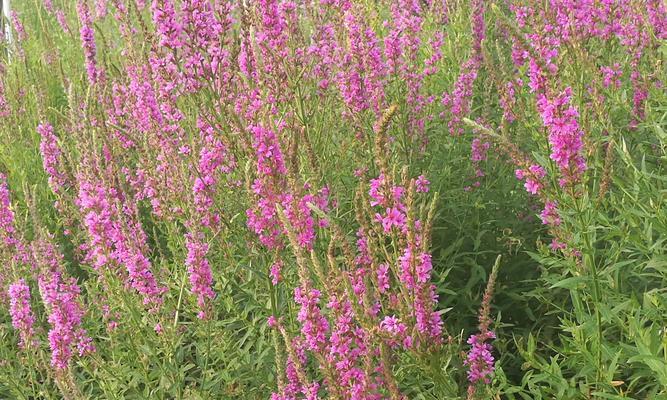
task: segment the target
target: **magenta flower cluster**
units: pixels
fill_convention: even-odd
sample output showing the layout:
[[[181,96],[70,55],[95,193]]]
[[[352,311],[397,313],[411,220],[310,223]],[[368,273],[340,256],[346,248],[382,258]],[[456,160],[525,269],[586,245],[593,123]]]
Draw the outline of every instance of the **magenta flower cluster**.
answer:
[[[560,184],[564,186],[579,182],[583,173],[586,169],[586,163],[583,156],[583,138],[584,134],[578,122],[579,113],[575,107],[571,105],[572,90],[567,87],[563,92],[551,100],[544,95],[538,95],[537,104],[544,123],[549,132],[549,140],[551,147],[551,159],[555,161],[560,170],[561,176]]]
[[[92,84],[96,83],[100,77],[100,72],[97,66],[96,55],[97,50],[95,41],[92,18],[87,4],[88,3],[82,0],[77,1],[77,10],[81,26],[80,31],[80,37],[86,61],[86,68],[89,81]]]
[[[143,302],[153,310],[163,302],[162,295],[166,289],[158,284],[151,270],[151,262],[146,256],[146,236],[138,220],[138,210],[135,205],[126,202],[116,189],[107,187],[105,183],[101,181],[94,182],[87,179],[83,176],[79,176],[79,190],[77,202],[83,216],[83,222],[88,232],[89,240],[86,246],[87,250],[87,258],[94,268],[99,270],[106,268],[119,273],[118,268],[124,267],[125,271],[122,275],[125,279],[126,285],[136,290],[143,298]]]
[[[6,176],[0,172],[0,238],[2,241],[4,246],[15,246],[16,244],[14,221],[15,216],[11,208],[10,195]],[[0,276],[4,276],[1,273]]]
[[[188,270],[192,293],[197,297],[197,303],[200,310],[197,317],[204,320],[207,316],[206,312],[208,300],[215,298],[215,293],[212,288],[213,283],[213,279],[210,265],[206,257],[208,253],[209,247],[205,240],[201,232],[186,234],[187,257],[185,261]]]
[[[492,354],[492,346],[486,342],[490,339],[495,339],[495,335],[491,330],[483,334],[472,335],[467,341],[471,348],[464,363],[468,368],[468,378],[471,383],[475,383],[482,382],[486,384],[490,384],[490,379],[495,369],[494,358]]]
[[[48,183],[54,193],[58,193],[67,187],[68,184],[66,175],[64,173],[62,153],[53,129],[52,125],[47,122],[38,125],[37,130],[41,137],[40,150],[42,157],[44,169],[48,176]]]
[[[69,367],[72,357],[75,352],[80,356],[96,351],[91,338],[82,327],[83,308],[79,302],[80,289],[74,278],[64,278],[59,271],[50,271],[50,273],[40,277],[39,282],[40,292],[48,313],[48,320],[51,326],[48,334],[49,344],[52,352],[51,365],[59,369],[65,369]]]
[[[19,347],[24,348],[30,346],[33,342],[33,338],[35,334],[34,328],[35,318],[30,302],[30,289],[23,278],[22,278],[9,286],[8,293],[10,302],[9,309],[13,326],[20,335]]]

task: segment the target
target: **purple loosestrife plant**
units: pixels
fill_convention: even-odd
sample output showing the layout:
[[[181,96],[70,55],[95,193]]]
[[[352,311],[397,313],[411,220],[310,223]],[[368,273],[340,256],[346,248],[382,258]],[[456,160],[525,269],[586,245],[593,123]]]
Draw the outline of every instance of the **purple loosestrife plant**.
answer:
[[[0,172],[0,233],[3,246],[7,247],[16,245],[14,221],[15,218],[14,213],[11,208],[10,194],[6,176]]]
[[[468,368],[468,378],[471,384],[481,383],[488,384],[492,381],[490,378],[494,371],[494,358],[491,352],[493,347],[485,341],[491,339],[495,339],[495,335],[491,330],[484,334],[480,334],[472,335],[467,341],[471,348],[464,363]]]
[[[619,196],[644,196],[615,190],[624,179],[612,179],[626,161],[615,159],[619,139],[646,144],[645,170],[659,169],[654,97],[660,99],[662,64],[657,56],[667,35],[665,6],[659,1],[483,1],[389,0],[369,3],[349,0],[77,0],[72,7],[45,0],[46,18],[25,18],[28,33],[37,19],[45,28],[58,22],[66,34],[32,35],[24,44],[26,30],[15,20],[17,44],[32,50],[6,65],[0,56],[0,118],[9,127],[34,126],[34,109],[40,117],[47,112],[64,125],[53,127],[44,121],[39,126],[41,161],[51,188],[63,206],[49,209],[39,190],[19,194],[27,206],[11,207],[6,178],[0,174],[0,260],[9,266],[0,272],[0,293],[14,297],[9,309],[21,338],[39,336],[38,321],[46,320],[56,385],[85,386],[87,396],[130,382],[121,389],[129,396],[149,388],[156,397],[267,395],[275,385],[273,400],[453,398],[460,395],[464,374],[455,374],[441,361],[468,351],[461,359],[467,373],[469,398],[496,397],[508,386],[494,387],[496,380],[511,385],[520,368],[502,369],[495,361],[512,363],[492,342],[490,300],[498,266],[494,267],[479,313],[479,328],[471,333],[464,315],[451,317],[451,328],[469,334],[466,345],[449,336],[441,306],[469,304],[470,295],[440,298],[461,283],[459,274],[446,274],[461,259],[455,239],[473,237],[470,224],[461,224],[461,234],[451,238],[434,225],[473,208],[485,230],[475,260],[501,243],[486,238],[508,220],[502,205],[527,202],[552,237],[553,254],[540,250],[540,256],[559,259],[538,271],[548,276],[563,265],[578,277],[591,271],[593,280],[610,271],[597,257],[608,247],[596,244],[579,245],[596,233],[577,220],[586,219],[598,182],[606,182],[592,214],[613,210]],[[457,180],[433,163],[468,146],[472,163],[472,186],[481,186],[481,177],[498,184],[468,195],[446,185]],[[628,383],[603,382],[601,362],[595,378],[580,373],[577,384],[588,396],[606,386],[630,394],[635,387],[651,395],[660,391],[639,373]],[[15,157],[30,153],[6,140],[0,126],[1,168],[11,173],[17,187],[32,187],[32,172]],[[502,178],[492,149],[509,156],[518,183]],[[488,199],[500,185],[522,184],[529,196]],[[48,392],[52,372],[33,371],[32,386]],[[28,285],[36,280],[44,305],[31,312]],[[613,378],[633,375],[643,361],[620,362]],[[84,57],[58,57],[70,41]],[[106,323],[110,337],[99,336],[97,354],[84,360]],[[40,243],[45,225],[64,231]],[[525,385],[518,389],[524,398],[546,385]],[[273,354],[264,345],[266,319],[274,344]],[[557,366],[573,365],[580,359],[573,350]],[[46,66],[62,65],[62,74],[39,75]],[[639,324],[635,338],[649,337],[653,327]],[[607,152],[603,174],[597,173],[602,142]],[[438,203],[435,188],[447,190],[447,201]],[[78,21],[78,35],[70,35],[67,21]],[[25,238],[35,237],[32,254],[25,251]],[[121,326],[130,319],[157,325]],[[275,356],[275,370],[268,370],[265,357]],[[599,343],[609,337],[597,322]],[[54,131],[69,138],[61,149]],[[549,391],[562,384],[550,374]],[[619,361],[633,350],[624,343]],[[457,194],[476,203],[457,204]],[[567,378],[558,390],[574,389]],[[527,282],[507,290],[514,296]],[[474,127],[467,139],[463,122]],[[46,54],[30,53],[48,45]],[[661,227],[653,223],[648,238]],[[591,323],[578,324],[588,334]],[[87,80],[73,79],[85,70]]]
[[[8,289],[9,305],[9,309],[13,327],[20,335],[19,347],[23,349],[27,349],[33,344],[34,340],[35,332],[34,328],[35,318],[30,302],[31,298],[30,293],[30,289],[23,278],[21,278],[10,285]]]
[[[493,347],[486,341],[497,338],[495,333],[489,329],[491,322],[491,303],[501,258],[499,255],[495,262],[487,283],[479,313],[479,333],[470,336],[467,342],[471,347],[464,362],[468,369],[468,399],[474,399],[480,384],[487,385],[491,384],[491,378],[495,370],[495,361],[492,353]]]
[[[556,162],[561,174],[560,184],[564,186],[578,183],[586,169],[586,163],[583,156],[583,138],[584,134],[578,122],[579,113],[575,107],[571,105],[571,88],[567,89],[550,101],[545,95],[538,95],[537,104],[545,126],[549,132],[549,140],[551,147],[551,159]]]
[[[247,226],[258,235],[261,243],[268,248],[274,248],[282,246],[281,234],[283,230],[276,211],[276,205],[282,203],[284,197],[283,190],[286,185],[286,176],[287,171],[278,139],[274,132],[261,126],[255,126],[250,129],[254,137],[254,145],[256,153],[256,167],[257,177],[252,184],[252,188],[257,200],[253,208],[247,210]]]
[[[152,0],[151,7],[152,18],[160,39],[160,45],[173,49],[179,49],[183,44],[183,40],[182,35],[183,31],[183,27],[176,14],[176,9],[172,0]]]
[[[54,193],[58,194],[68,186],[68,179],[64,172],[62,154],[59,144],[52,125],[47,122],[38,125],[37,130],[41,137],[40,150],[42,157],[43,165],[44,169],[48,176],[49,185]]]
[[[108,187],[102,179],[92,184],[88,178],[80,174],[79,179],[79,194],[77,203],[83,215],[83,224],[87,228],[89,239],[87,246],[87,259],[102,277],[107,269],[114,272],[119,272],[120,267],[126,269],[120,274],[127,287],[136,290],[143,298],[144,305],[148,306],[150,310],[155,310],[162,302],[162,293],[166,290],[159,285],[151,270],[151,263],[145,255],[146,249],[146,236],[138,220],[138,210],[135,205],[129,203],[127,198],[116,189]]]
[[[96,351],[92,340],[81,326],[84,313],[82,308],[78,301],[81,291],[73,278],[65,279],[60,272],[53,271],[39,278],[39,286],[41,295],[49,316],[48,320],[51,326],[48,335],[49,343],[52,353],[51,364],[54,368],[62,370],[68,368],[74,352],[81,356]]]
[[[0,171],[0,257],[4,251],[9,256],[8,259],[11,263],[9,268],[5,268],[0,274],[0,284],[2,289],[0,292],[0,299],[4,299],[5,295],[5,285],[10,275],[6,273],[11,271],[14,265],[33,265],[24,243],[15,226],[15,214],[11,207],[10,193],[6,176]]]
[[[97,83],[101,76],[101,72],[97,66],[96,55],[97,51],[94,34],[92,18],[86,1],[82,0],[78,0],[77,5],[77,10],[80,26],[80,37],[86,62],[86,67],[88,79],[91,85]]]
[[[14,9],[10,13],[10,17],[12,26],[16,33],[17,40],[20,42],[25,42],[28,38],[28,36],[24,26],[18,13]]]
[[[369,28],[364,29],[359,14],[351,8],[344,14],[344,25],[350,48],[339,47],[339,70],[336,79],[342,98],[352,114],[359,113],[370,108],[378,114],[385,104],[385,78],[387,71],[382,57],[382,53],[377,36],[374,31]]]
[[[198,314],[198,318],[203,319],[207,319],[207,309],[209,309],[209,301],[215,298],[215,293],[212,288],[213,282],[211,268],[207,258],[209,247],[204,238],[202,232],[194,232],[186,235],[186,239],[187,257],[185,263],[188,269],[192,293],[197,297],[197,304],[200,310]]]

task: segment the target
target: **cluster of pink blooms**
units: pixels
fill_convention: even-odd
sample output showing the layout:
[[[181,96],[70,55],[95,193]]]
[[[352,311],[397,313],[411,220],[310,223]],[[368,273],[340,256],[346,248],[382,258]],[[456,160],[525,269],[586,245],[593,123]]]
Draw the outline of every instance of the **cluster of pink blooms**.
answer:
[[[33,341],[35,317],[30,302],[30,289],[23,278],[9,286],[8,293],[10,301],[10,305],[9,309],[13,327],[19,332],[20,336],[19,347],[24,348],[31,345]]]
[[[428,193],[430,189],[430,181],[423,175],[419,175],[415,182],[415,190],[420,193]]]
[[[208,300],[215,298],[215,293],[212,288],[213,283],[213,279],[210,265],[207,258],[209,247],[204,238],[201,232],[186,234],[186,239],[187,257],[185,261],[188,270],[192,293],[197,297],[197,303],[200,310],[197,317],[204,320],[207,316],[206,312]]]
[[[495,369],[491,345],[486,341],[490,339],[495,339],[495,334],[491,331],[470,336],[467,342],[472,347],[463,363],[468,367],[468,380],[472,383],[482,382],[486,384],[490,384],[490,378]]]
[[[623,72],[619,63],[616,63],[612,66],[605,66],[599,67],[603,75],[603,86],[606,88],[612,86],[618,89],[622,85],[621,79]]]
[[[81,105],[81,122],[72,122],[71,132],[82,135],[94,130],[104,142],[104,161],[94,162],[98,144],[81,142],[81,172],[70,182],[64,168],[64,158],[51,124],[40,124],[42,162],[53,191],[60,194],[68,187],[76,188],[80,221],[87,234],[85,261],[101,276],[110,271],[154,313],[162,305],[164,290],[149,258],[150,251],[139,210],[144,201],[150,205],[150,217],[184,227],[184,262],[200,319],[213,315],[215,266],[208,259],[217,244],[210,238],[232,224],[221,191],[240,188],[237,163],[247,162],[248,187],[245,226],[258,238],[260,250],[275,254],[268,273],[276,291],[287,285],[298,308],[298,337],[286,341],[294,351],[284,363],[286,382],[273,399],[317,398],[321,384],[340,398],[379,399],[389,390],[379,346],[400,352],[442,343],[443,325],[435,286],[431,283],[434,262],[427,246],[427,227],[418,219],[411,221],[408,185],[395,183],[387,170],[369,182],[370,218],[357,232],[355,261],[337,276],[345,282],[322,282],[323,289],[301,276],[298,286],[289,286],[288,233],[296,238],[296,252],[320,251],[320,229],[332,224],[312,209],[330,212],[333,185],[301,163],[317,119],[311,117],[313,104],[325,111],[332,101],[361,142],[370,117],[379,117],[389,104],[401,104],[387,134],[400,133],[426,142],[427,123],[440,112],[451,135],[463,135],[463,120],[474,112],[475,83],[483,74],[486,1],[471,0],[472,51],[465,55],[454,83],[445,91],[430,79],[441,69],[446,30],[440,29],[426,39],[428,23],[446,21],[447,1],[393,0],[387,8],[386,21],[373,22],[359,3],[348,0],[265,0],[234,2],[199,0],[157,0],[132,2],[97,0],[91,14],[92,1],[78,0],[76,5],[85,67],[97,107]],[[667,38],[666,8],[657,0],[646,1],[641,12],[632,11],[633,2],[551,0],[548,7],[539,8],[535,2],[506,1],[525,37],[513,42],[514,75],[498,90],[505,122],[518,121],[517,93],[530,88],[548,138],[551,155],[562,187],[573,188],[585,182],[584,133],[572,88],[558,81],[559,61],[568,42],[588,38],[620,41],[631,59],[629,69],[616,64],[595,67],[604,88],[619,88],[623,77],[630,78],[635,116],[640,117],[652,81],[640,72],[643,51],[654,42],[650,37]],[[83,328],[79,286],[60,269],[38,279],[52,328],[49,337],[55,368],[67,368],[76,349],[81,355],[93,349]],[[553,228],[561,224],[557,201],[549,198],[547,171],[536,162],[523,162],[515,172],[528,192],[544,201],[541,221]],[[111,14],[119,26],[122,63],[107,77],[98,61],[93,19],[102,20]],[[487,382],[494,366],[489,343],[494,333],[485,331],[468,339],[472,349],[466,361],[471,382]],[[5,247],[19,249],[4,175],[0,175],[0,238]],[[23,279],[12,286],[17,327],[30,334],[29,289]],[[472,138],[471,155],[477,187],[490,145],[480,136]],[[302,369],[315,355],[325,381],[305,382]],[[45,7],[68,33],[65,13],[44,0]],[[428,193],[430,182],[422,175],[409,184],[418,193]],[[135,11],[150,14],[151,26],[137,27]],[[204,98],[209,108],[194,120],[190,114]],[[12,17],[20,42],[26,39],[25,31],[14,13]],[[148,39],[140,48],[132,47],[144,33]],[[304,36],[300,29],[312,24],[313,34]],[[271,317],[270,326],[282,330],[279,319]],[[388,253],[377,249],[391,242],[395,247]],[[346,257],[337,257],[333,242],[330,263]],[[362,166],[356,175],[362,178],[367,170]],[[105,317],[113,312],[104,304]],[[0,99],[0,116],[6,106]],[[361,320],[373,322],[370,329]]]
[[[55,13],[56,18],[60,26],[64,33],[69,34],[70,34],[70,30],[65,14],[63,10],[56,10]]]
[[[14,221],[14,213],[11,208],[10,194],[6,176],[0,172],[0,233],[3,246],[15,246],[16,244]]]
[[[526,169],[516,169],[515,174],[516,178],[520,180],[525,180],[524,186],[527,192],[532,194],[537,195],[544,186],[543,179],[546,175],[546,170],[541,166],[536,164],[532,164]]]
[[[91,337],[82,326],[84,313],[80,297],[81,291],[75,279],[67,276],[63,263],[63,256],[51,241],[52,237],[50,235],[48,239],[39,239],[32,243],[32,254],[40,269],[37,279],[39,289],[46,311],[50,328],[48,335],[49,345],[51,349],[51,365],[57,369],[67,369],[75,352],[80,356],[96,351]]]
[[[213,195],[215,192],[215,188],[218,183],[218,173],[221,172],[226,174],[230,173],[235,166],[235,162],[227,153],[226,146],[218,139],[214,136],[214,128],[199,119],[198,126],[201,132],[203,144],[200,152],[200,156],[198,166],[198,175],[193,186],[195,210],[200,217],[199,222],[206,227],[215,226],[219,224],[220,218],[219,214],[211,211],[214,201]]]
[[[538,95],[537,103],[544,125],[549,129],[549,140],[551,147],[551,159],[555,161],[560,170],[561,176],[560,184],[564,186],[579,182],[586,168],[586,163],[583,157],[583,131],[579,125],[578,118],[579,114],[576,108],[571,105],[571,89],[569,87],[559,95],[550,100],[544,95]]]
[[[62,157],[62,153],[57,141],[52,125],[47,122],[38,125],[37,130],[41,137],[40,150],[42,157],[44,169],[48,176],[48,182],[53,192],[57,194],[67,186],[67,178],[63,172]]]
[[[372,375],[374,371],[368,372],[364,368],[364,361],[373,359],[376,351],[374,346],[369,342],[370,336],[365,330],[359,328],[354,321],[355,314],[349,300],[332,296],[327,306],[333,314],[332,321],[333,323],[329,340],[328,350],[325,354],[325,360],[336,370],[336,377],[345,398],[373,399],[379,398],[378,390],[381,386],[382,382],[381,378]]]
[[[287,384],[282,388],[281,393],[273,393],[270,400],[287,400],[298,399],[301,394],[305,400],[315,400],[319,399],[318,394],[320,384],[316,382],[303,382],[297,369],[302,366],[307,362],[307,357],[305,347],[299,337],[292,341],[291,345],[295,353],[295,360],[292,355],[288,355],[286,363],[285,373],[287,380]]]
[[[560,89],[557,75],[559,70],[558,57],[561,53],[561,47],[571,41],[580,41],[593,38],[605,41],[619,40],[631,58],[630,67],[635,119],[643,116],[643,104],[647,97],[648,80],[642,77],[639,71],[641,57],[646,47],[655,42],[649,39],[651,29],[659,39],[665,36],[665,23],[667,16],[664,5],[658,5],[654,2],[647,2],[639,9],[632,1],[600,2],[575,2],[564,0],[551,1],[549,8],[540,8],[535,6],[515,3],[510,4],[519,28],[531,28],[525,38],[531,47],[530,51],[515,41],[514,45],[513,58],[517,67],[528,63],[529,86],[536,96],[536,103],[544,124],[548,131],[552,157],[559,169],[561,187],[579,183],[586,168],[586,163],[583,154],[583,131],[579,123],[579,113],[572,99],[572,89],[568,87]],[[609,66],[601,66],[602,86],[620,88],[623,71],[619,62]],[[530,192],[534,192],[536,187],[527,183]]]
[[[52,13],[54,9],[53,5],[52,0],[44,0],[43,5],[44,3],[44,8],[50,13]]]
[[[95,269],[110,268],[118,273],[117,267],[125,267],[126,271],[123,275],[126,280],[126,284],[141,294],[145,305],[149,305],[152,311],[163,302],[162,295],[166,288],[159,286],[151,270],[151,263],[145,255],[146,243],[146,237],[138,220],[138,212],[136,204],[132,205],[125,201],[116,189],[107,187],[101,180],[96,182],[88,180],[79,175],[79,192],[77,203],[83,216],[83,222],[88,232],[89,237],[87,258]]]
[[[283,263],[282,260],[278,260],[272,264],[269,270],[269,275],[271,279],[271,281],[274,286],[278,284],[281,280],[282,279],[281,275],[281,271],[283,267]]]
[[[11,208],[11,199],[6,177],[1,171],[0,174],[0,254],[2,254],[4,249],[15,250],[19,244],[19,242],[15,236],[14,217],[15,219],[14,213]],[[4,301],[6,298],[5,286],[8,275],[4,270],[0,274],[0,300]]]
[[[503,111],[503,118],[509,123],[513,123],[516,119],[516,115],[514,109],[516,105],[516,94],[519,89],[523,86],[523,80],[520,78],[515,79],[517,80],[505,82],[504,86],[501,89],[499,95],[499,103]]]
[[[301,365],[306,361],[308,352],[316,355],[328,389],[342,398],[381,399],[388,386],[377,340],[395,350],[434,345],[442,341],[442,321],[439,313],[433,310],[437,304],[435,288],[430,282],[432,267],[431,255],[421,249],[421,223],[416,221],[417,238],[415,243],[409,243],[400,257],[374,267],[374,257],[369,246],[370,235],[361,227],[357,233],[358,252],[354,260],[354,268],[342,274],[340,278],[349,281],[352,293],[340,288],[323,292],[313,287],[312,281],[306,277],[294,291],[294,300],[299,306],[298,319],[300,327],[300,336],[294,340],[292,346],[298,345]],[[374,217],[383,236],[399,235],[403,240],[409,237],[405,188],[391,183],[390,179],[384,174],[370,181],[369,194],[372,207],[382,210]],[[290,399],[300,392],[310,399],[317,395],[316,387],[300,378],[293,360],[288,359],[285,366],[286,383],[274,395],[273,399]],[[397,313],[401,308],[397,306],[398,293],[409,292],[408,312],[404,315],[381,315],[380,311],[385,306]],[[415,191],[422,193],[429,191],[429,182],[423,175],[414,180]],[[358,322],[359,317],[373,317],[379,330],[369,330]],[[267,323],[275,329],[280,329],[280,322],[272,316]],[[399,274],[393,277],[389,262],[395,263]],[[280,260],[271,269],[279,270],[282,265]],[[272,272],[275,284],[277,272]]]
[[[278,217],[276,206],[281,203],[286,184],[286,176],[287,170],[283,159],[283,155],[276,135],[272,130],[259,126],[251,127],[254,137],[254,144],[257,161],[257,177],[252,186],[253,191],[258,197],[257,203],[253,209],[247,210],[247,224],[259,237],[262,244],[270,248],[280,247],[281,243],[282,226]]]
[[[577,109],[573,106],[571,101],[572,93],[571,88],[567,88],[560,94],[554,96],[554,89],[550,87],[550,81],[558,71],[558,67],[555,63],[563,37],[559,35],[563,27],[556,28],[549,24],[553,28],[552,35],[543,35],[539,33],[533,33],[528,35],[535,52],[541,57],[539,61],[529,55],[527,51],[515,45],[514,57],[515,63],[522,65],[528,58],[529,66],[529,86],[536,96],[536,103],[544,125],[549,133],[549,141],[551,149],[551,158],[556,162],[561,174],[561,185],[571,185],[579,182],[586,168],[586,164],[583,155],[583,138],[584,134],[578,122],[579,114]],[[531,193],[536,194],[539,189],[536,180],[526,181],[526,188]],[[520,27],[525,24],[524,15],[528,12],[523,8],[515,8]]]
[[[48,336],[50,346],[52,353],[51,363],[53,367],[60,369],[66,369],[69,365],[74,349],[82,356],[95,350],[92,340],[81,326],[84,312],[78,300],[81,291],[74,278],[64,278],[59,271],[51,271],[50,274],[41,276],[39,280],[39,289],[48,313],[48,320],[51,326]]]
[[[442,331],[442,321],[439,313],[433,310],[438,300],[435,288],[430,282],[432,269],[431,255],[421,250],[421,239],[419,231],[422,224],[417,220],[414,227],[417,231],[415,242],[407,244],[398,260],[399,281],[408,291],[412,296],[416,326],[420,333],[426,335],[431,341],[439,342]],[[405,188],[390,183],[386,176],[382,175],[371,180],[369,193],[371,205],[375,207],[385,207],[385,214],[377,213],[375,219],[382,225],[384,234],[398,233],[407,237],[408,231],[405,198]],[[388,270],[387,266],[380,266],[377,272],[378,285],[384,292],[390,289],[387,274]],[[416,186],[422,191],[427,190],[428,186],[424,177],[420,176],[416,181]],[[362,237],[358,242],[360,251],[362,255],[368,251],[362,230]],[[363,268],[369,256],[358,258],[360,264],[357,268]]]
[[[18,14],[14,9],[10,13],[10,17],[12,26],[16,32],[18,41],[22,42],[26,41],[28,37],[25,29]]]
[[[301,325],[301,332],[305,340],[306,349],[313,351],[321,351],[327,342],[326,337],[329,330],[329,324],[326,318],[322,314],[319,306],[321,294],[319,290],[306,286],[304,287],[297,287],[294,291],[294,298],[296,303],[300,305],[300,309],[297,318]]]
[[[5,88],[4,84],[1,80],[0,83],[0,118],[4,118],[10,115],[11,111],[11,109],[9,105],[5,96]],[[2,40],[2,33],[0,33],[0,40]],[[2,67],[0,65],[0,71],[2,71]]]
[[[422,32],[424,11],[422,2],[415,0],[402,0],[391,3],[392,20],[384,22],[385,27],[390,29],[384,40],[386,64],[389,72],[399,78],[404,84],[406,88],[405,98],[407,107],[412,111],[408,117],[407,136],[421,138],[423,147],[426,143],[425,129],[426,119],[432,118],[423,114],[428,103],[434,101],[435,96],[426,97],[423,92],[424,82],[427,76],[435,74],[438,69],[437,63],[442,57],[441,49],[444,37],[442,32],[438,32],[430,39],[429,44],[433,53],[431,57],[424,61],[424,67],[420,69],[419,54],[422,48],[422,40],[420,36]]]
[[[559,215],[557,206],[558,206],[557,202],[553,201],[546,201],[543,211],[540,213],[540,217],[543,223],[543,224],[553,226],[558,226],[562,223]]]
[[[96,19],[104,19],[107,15],[108,11],[108,7],[107,0],[96,0],[95,5],[95,9]]]
[[[200,151],[197,173],[192,190],[194,199],[195,220],[188,223],[190,230],[185,236],[186,242],[187,256],[185,262],[188,270],[192,293],[196,296],[199,309],[198,317],[204,320],[207,316],[206,311],[209,307],[209,300],[214,299],[215,294],[212,288],[213,280],[211,268],[207,257],[209,248],[203,228],[216,228],[220,223],[221,216],[214,208],[214,193],[219,181],[219,173],[228,174],[235,168],[235,161],[227,152],[227,148],[214,134],[214,128],[200,118],[198,124],[203,144]]]
[[[165,46],[174,49],[180,48],[182,45],[182,35],[183,27],[177,18],[174,3],[170,0],[153,0],[151,4],[151,10],[153,21],[160,39],[160,46]]]
[[[77,4],[77,10],[81,26],[80,31],[80,37],[82,44],[86,61],[86,66],[89,82],[92,84],[96,83],[100,77],[100,71],[98,70],[96,58],[96,48],[92,18],[87,4],[85,1],[79,0]]]
[[[301,196],[290,192],[287,188],[287,171],[279,141],[274,131],[260,126],[255,126],[250,128],[254,135],[254,144],[256,156],[256,170],[257,176],[252,185],[252,189],[256,197],[256,202],[253,208],[247,210],[246,214],[248,218],[247,226],[257,234],[262,244],[268,248],[274,249],[283,246],[285,228],[279,219],[277,207],[282,207],[290,224],[290,229],[294,230],[300,246],[310,249],[314,243],[316,226],[326,226],[326,221],[322,220],[316,223],[313,213],[308,204],[313,204],[326,211],[328,207],[328,188],[324,188],[316,194],[307,193]],[[310,185],[305,185],[302,190],[306,191],[310,189]]]
[[[344,24],[349,42],[349,49],[345,49],[338,57],[342,57],[340,67],[336,79],[342,98],[353,113],[358,113],[370,108],[377,112],[382,108],[385,98],[384,85],[385,65],[382,59],[382,53],[379,40],[375,32],[368,27],[364,28],[353,8],[349,8],[344,15]]]

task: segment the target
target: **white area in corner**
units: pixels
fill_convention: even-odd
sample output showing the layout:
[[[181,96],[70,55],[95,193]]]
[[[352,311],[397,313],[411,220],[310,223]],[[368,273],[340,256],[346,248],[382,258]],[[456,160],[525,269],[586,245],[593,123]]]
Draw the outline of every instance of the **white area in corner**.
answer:
[[[12,39],[11,20],[10,11],[11,9],[10,0],[0,0],[0,3],[2,3],[2,13],[4,21],[3,25],[5,30],[5,36],[7,43],[11,43]]]

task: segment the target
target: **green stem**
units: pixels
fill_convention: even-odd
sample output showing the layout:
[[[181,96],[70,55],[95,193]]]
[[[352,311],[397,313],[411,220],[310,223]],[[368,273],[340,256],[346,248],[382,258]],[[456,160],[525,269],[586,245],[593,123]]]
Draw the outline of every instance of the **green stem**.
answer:
[[[184,273],[181,282],[179,294],[174,318],[173,327],[175,329],[177,328],[180,311],[181,305],[182,305],[183,297],[185,286],[187,275],[188,274]]]
[[[592,254],[593,248],[590,237],[589,225],[585,223],[583,216],[583,207],[582,202],[576,201],[578,218],[583,236],[585,247],[583,257],[584,265],[590,268],[591,275],[593,282],[593,299],[594,313],[596,321],[597,335],[596,362],[596,381],[595,386],[597,391],[601,380],[602,358],[602,335],[603,337],[601,315],[599,307],[601,297],[598,276],[598,271],[595,262],[595,258]]]
[[[203,394],[204,392],[204,387],[206,383],[207,371],[210,358],[211,348],[211,325],[212,321],[208,318],[206,321],[206,337],[207,345],[205,359],[204,367],[202,371],[202,375],[201,388]]]

